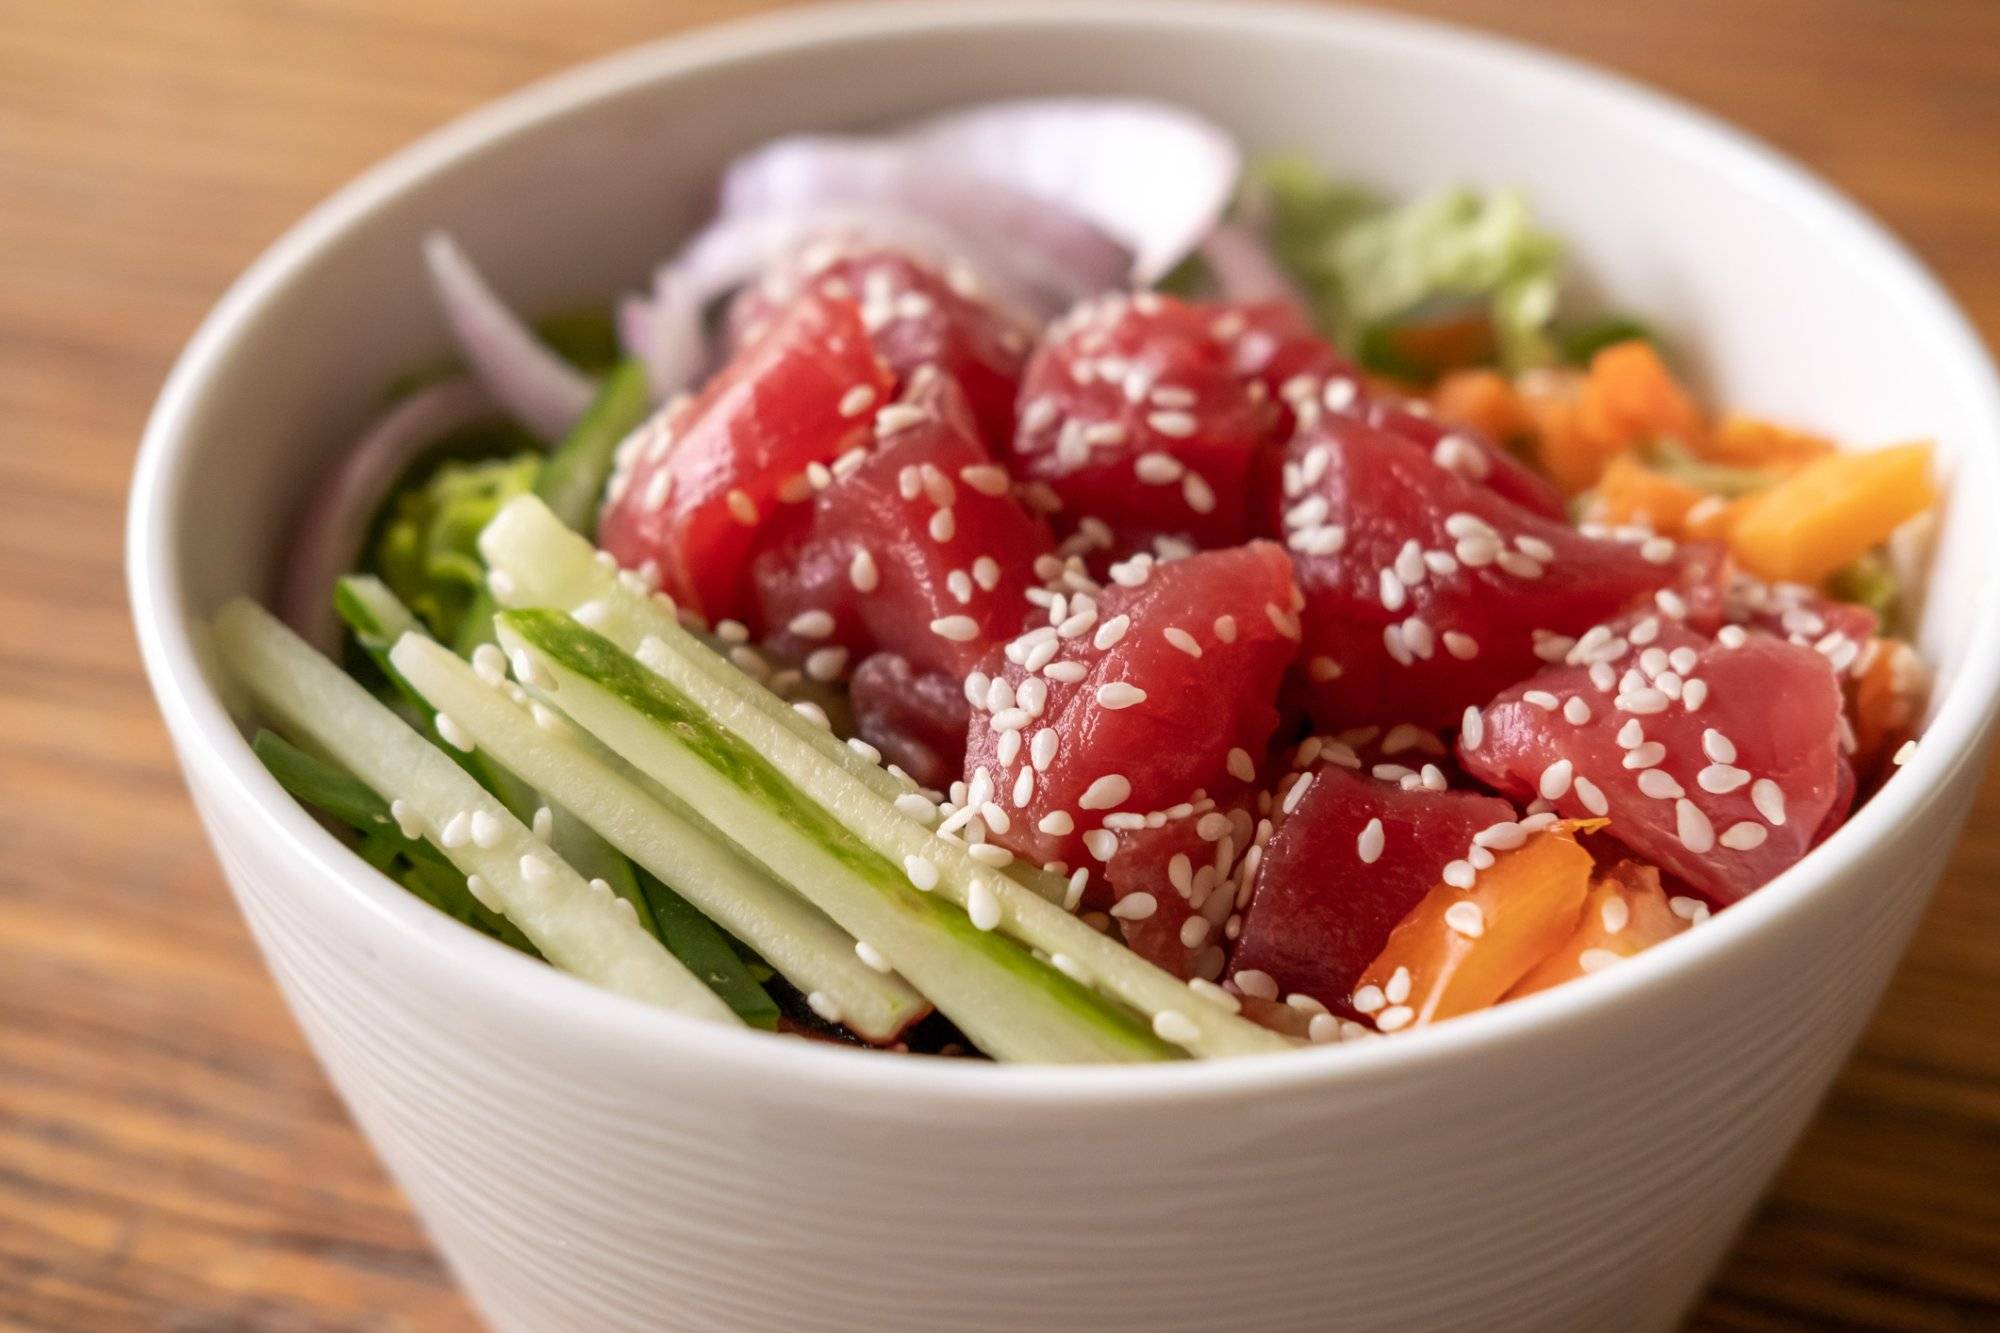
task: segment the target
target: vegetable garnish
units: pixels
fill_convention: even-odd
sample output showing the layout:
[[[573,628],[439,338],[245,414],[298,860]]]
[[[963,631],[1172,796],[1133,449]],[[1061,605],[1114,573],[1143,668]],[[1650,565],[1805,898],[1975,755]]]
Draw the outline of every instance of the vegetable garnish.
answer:
[[[514,315],[447,237],[425,251],[459,354],[419,364],[312,505],[282,603],[312,647],[245,602],[223,608],[214,641],[262,720],[257,756],[373,869],[467,927],[614,991],[709,1020],[898,1050],[1044,1062],[1140,1062],[1249,1055],[1408,1031],[1587,977],[1685,933],[1794,865],[1896,771],[1920,741],[1928,679],[1899,626],[1938,486],[1928,442],[1844,453],[1822,434],[1711,406],[1677,374],[1670,342],[1643,321],[1565,311],[1561,248],[1517,193],[1449,187],[1397,204],[1294,158],[1252,165],[1205,119],[1151,102],[1051,99],[974,107],[876,136],[796,135],[758,147],[726,168],[718,213],[657,270],[646,294],[531,322]]]

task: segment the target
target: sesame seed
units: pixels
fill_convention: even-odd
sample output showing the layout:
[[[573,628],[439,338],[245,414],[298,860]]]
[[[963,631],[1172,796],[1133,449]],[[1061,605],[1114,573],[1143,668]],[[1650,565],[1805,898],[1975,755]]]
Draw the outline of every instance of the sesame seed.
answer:
[[[1614,951],[1599,947],[1582,950],[1578,956],[1577,963],[1580,970],[1586,974],[1594,973],[1620,961],[1622,956]]]
[[[857,941],[854,947],[855,954],[864,965],[879,973],[888,974],[893,970],[887,959],[873,946],[864,941]]]
[[[973,925],[981,931],[991,931],[1000,924],[1002,917],[1001,905],[991,886],[982,880],[975,880],[967,894],[966,911]]]
[[[1092,782],[1078,801],[1079,808],[1090,810],[1115,809],[1130,797],[1130,783],[1123,775],[1114,773],[1102,776]]]
[[[1371,1015],[1382,1009],[1388,1002],[1381,987],[1373,984],[1360,986],[1353,994],[1351,1002],[1356,1011],[1365,1015]],[[1237,973],[1238,988],[1242,988],[1243,973]],[[1265,998],[1276,998],[1276,986],[1273,982],[1271,995]]]
[[[927,892],[935,888],[938,881],[938,869],[928,858],[918,855],[908,855],[903,858],[904,869],[912,885],[919,890]]]
[[[1476,880],[1477,871],[1471,862],[1465,859],[1457,859],[1448,863],[1441,874],[1444,882],[1455,888],[1466,890],[1472,888]]]
[[[406,838],[414,840],[422,835],[424,825],[421,817],[402,799],[391,801],[390,814],[402,835]]]
[[[1121,897],[1110,909],[1110,915],[1122,920],[1140,921],[1152,918],[1157,912],[1157,900],[1151,892],[1139,891]]]
[[[1725,625],[1716,633],[1716,641],[1720,646],[1731,649],[1741,648],[1747,641],[1748,635],[1744,628],[1738,625]]]
[[[930,624],[931,631],[940,637],[953,642],[970,642],[978,637],[979,629],[977,622],[970,617],[962,614],[948,616],[932,620]]]
[[[1473,839],[1474,845],[1500,851],[1517,849],[1527,841],[1527,834],[1518,823],[1511,821],[1500,821],[1475,833]]]
[[[1562,759],[1548,765],[1541,774],[1538,784],[1539,794],[1545,799],[1553,801],[1561,798],[1570,790],[1575,768],[1570,760]]]
[[[1484,914],[1478,904],[1469,900],[1453,902],[1444,912],[1443,919],[1447,927],[1459,934],[1476,939],[1483,935],[1485,928]]]
[[[1666,751],[1663,744],[1653,741],[1644,741],[1629,750],[1623,758],[1623,767],[1629,770],[1652,769],[1666,758]]]
[[[1484,739],[1484,722],[1483,715],[1477,707],[1468,705],[1462,717],[1460,736],[1461,745],[1468,750],[1477,749]]]
[[[1763,844],[1767,836],[1767,830],[1763,825],[1752,821],[1742,821],[1732,825],[1720,835],[1719,842],[1721,846],[1732,850],[1745,851],[1752,850]]]
[[[1287,790],[1281,805],[1282,813],[1289,814],[1294,811],[1313,782],[1313,775],[1309,773],[1300,776]]]
[[[1648,768],[1640,773],[1637,784],[1641,793],[1653,799],[1675,800],[1685,796],[1684,788],[1672,775],[1660,768]]]
[[[1144,702],[1147,697],[1145,690],[1124,681],[1115,681],[1099,686],[1095,694],[1096,701],[1101,707],[1111,710],[1121,710]]]
[[[1717,763],[1704,767],[1697,775],[1697,783],[1705,791],[1716,794],[1726,794],[1739,789],[1750,781],[1750,774],[1743,769],[1726,764]]]
[[[1682,687],[1682,701],[1687,711],[1692,712],[1698,711],[1708,698],[1709,688],[1707,682],[1699,678],[1686,680]]]
[[[837,1024],[843,1020],[843,1013],[836,1001],[824,992],[816,990],[808,993],[806,1000],[808,1006],[815,1014],[828,1023]]]
[[[470,812],[461,811],[451,816],[439,830],[438,841],[445,849],[453,849],[464,846],[469,840]]]
[[[1220,642],[1227,644],[1233,643],[1236,639],[1237,629],[1234,617],[1229,615],[1222,615],[1217,617],[1213,623],[1213,631]]]
[[[1573,791],[1588,812],[1595,817],[1604,817],[1608,812],[1608,803],[1599,789],[1587,778],[1578,774],[1573,781]]]
[[[1045,771],[1055,756],[1059,741],[1058,735],[1052,728],[1044,727],[1037,730],[1030,744],[1030,758],[1033,769],[1038,772]]]
[[[835,628],[833,616],[828,611],[815,609],[799,613],[788,622],[787,628],[790,633],[803,638],[818,639],[830,636]]]
[[[1357,837],[1357,855],[1364,864],[1374,864],[1381,856],[1384,850],[1386,837],[1384,827],[1380,818],[1372,818]]]
[[[1442,636],[1444,646],[1450,655],[1459,660],[1472,660],[1478,656],[1479,646],[1476,640],[1469,635],[1456,630],[1447,630]]]
[[[747,493],[739,488],[733,488],[726,493],[725,502],[733,518],[739,523],[746,526],[755,526],[758,521],[758,513],[755,503]]]
[[[1193,512],[1204,515],[1214,512],[1218,502],[1214,490],[1206,480],[1197,473],[1190,471],[1182,478],[1181,487],[1184,501]]]
[[[1193,435],[1198,427],[1194,416],[1186,411],[1175,410],[1153,411],[1146,418],[1147,425],[1156,433],[1173,438],[1187,438]]]
[[[1893,765],[1900,767],[1906,764],[1915,756],[1917,749],[1917,741],[1913,738],[1903,742],[1894,753],[1891,761]]]
[[[1765,778],[1756,780],[1751,786],[1751,799],[1760,816],[1769,824],[1775,827],[1783,827],[1786,821],[1786,804],[1783,792],[1773,780]]]
[[[1689,851],[1698,855],[1707,853],[1715,846],[1715,835],[1708,817],[1691,800],[1681,799],[1676,803],[1677,834],[1680,840]]]
[[[530,714],[538,728],[547,734],[565,739],[570,733],[568,723],[557,713],[537,701],[530,704]]]
[[[1616,707],[1629,713],[1649,715],[1665,712],[1670,702],[1666,694],[1657,688],[1647,687],[1619,695],[1614,701]]]
[[[1382,1011],[1376,1019],[1378,1029],[1385,1033],[1397,1031],[1406,1026],[1414,1019],[1414,1012],[1410,1007],[1403,1005],[1396,1005]]]
[[[1565,719],[1574,725],[1581,726],[1591,722],[1593,713],[1588,703],[1580,696],[1572,696],[1563,704],[1562,713]]]
[[[1191,916],[1183,922],[1178,935],[1184,948],[1197,949],[1206,940],[1211,929],[1211,923],[1202,916]]]
[[[1546,712],[1553,712],[1559,707],[1560,701],[1554,694],[1545,690],[1536,689],[1524,692],[1520,699],[1525,703]]]
[[[535,855],[530,854],[519,857],[518,868],[521,876],[529,885],[540,885],[549,881],[553,874],[552,868],[546,861]]]
[[[1178,1011],[1168,1009],[1155,1015],[1152,1023],[1153,1031],[1161,1040],[1183,1045],[1199,1039],[1200,1029],[1191,1019]]]
[[[1168,626],[1162,633],[1167,642],[1180,651],[1194,658],[1200,658],[1203,652],[1197,641],[1187,631],[1176,626]]]
[[[1105,651],[1116,645],[1124,637],[1130,626],[1130,617],[1122,614],[1100,624],[1092,641],[1094,647],[1100,651]]]
[[[901,813],[926,825],[935,822],[938,812],[936,805],[922,794],[914,792],[906,792],[898,795],[893,803]]]
[[[1605,933],[1614,935],[1620,933],[1626,928],[1630,918],[1630,906],[1622,897],[1614,896],[1607,899],[1602,905],[1600,913],[1600,920]]]
[[[960,468],[959,478],[973,490],[988,497],[998,498],[1006,495],[1009,485],[1009,477],[1004,469],[994,464],[975,464]]]
[[[445,712],[439,711],[434,716],[435,726],[439,736],[449,744],[462,752],[471,752],[474,748],[474,740],[461,724]]]
[[[1378,583],[1379,587],[1379,598],[1385,609],[1392,611],[1400,610],[1407,601],[1406,588],[1394,569],[1384,568],[1379,571]]]
[[[497,846],[503,836],[503,828],[499,820],[485,810],[477,810],[472,813],[470,824],[470,839],[477,847],[490,849]]]
[[[948,508],[940,508],[933,513],[928,523],[928,533],[933,541],[941,544],[951,541],[956,531],[954,512]]]
[[[1226,764],[1228,773],[1240,781],[1247,782],[1254,781],[1256,776],[1255,764],[1247,751],[1240,747],[1233,747],[1228,754]]]
[[[872,385],[858,384],[847,390],[840,400],[838,410],[843,417],[857,417],[874,404],[876,392]]]
[[[1169,454],[1157,451],[1150,451],[1140,455],[1134,462],[1134,472],[1141,482],[1154,485],[1169,484],[1179,481],[1187,470],[1180,460]]]
[[[1667,564],[1674,558],[1677,547],[1671,539],[1656,536],[1646,539],[1640,546],[1640,554],[1643,559],[1653,564]]]

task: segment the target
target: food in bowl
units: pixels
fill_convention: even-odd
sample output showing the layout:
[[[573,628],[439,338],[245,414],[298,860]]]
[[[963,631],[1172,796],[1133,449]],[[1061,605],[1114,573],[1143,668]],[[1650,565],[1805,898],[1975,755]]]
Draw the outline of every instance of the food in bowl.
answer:
[[[216,643],[269,726],[256,750],[293,795],[352,832],[357,854],[465,924],[613,990],[704,1018],[899,1049],[1050,1062],[1222,1057],[1407,1031],[1582,977],[1691,928],[1800,860],[1884,780],[1912,743],[1924,676],[1898,629],[1895,545],[1934,503],[1926,444],[1857,452],[1749,415],[1711,417],[1633,320],[1559,320],[1560,250],[1517,197],[1455,189],[1391,205],[1288,159],[1243,169],[1226,134],[1174,107],[1066,99],[976,107],[879,139],[803,137],[768,144],[729,168],[716,218],[611,318],[520,322],[448,237],[426,254],[460,359],[414,375],[315,497],[278,619],[243,601],[217,616]]]

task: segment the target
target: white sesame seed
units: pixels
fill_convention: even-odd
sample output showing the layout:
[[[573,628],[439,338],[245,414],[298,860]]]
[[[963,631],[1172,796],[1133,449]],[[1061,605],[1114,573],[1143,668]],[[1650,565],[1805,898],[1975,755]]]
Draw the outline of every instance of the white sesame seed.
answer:
[[[1183,922],[1178,935],[1184,948],[1197,949],[1206,940],[1211,929],[1211,923],[1202,916],[1191,916]]]
[[[1578,956],[1577,963],[1580,970],[1586,974],[1594,973],[1620,961],[1623,956],[1614,951],[1599,947],[1582,950]]]
[[[519,857],[518,867],[521,878],[531,885],[545,884],[554,874],[548,862],[532,854]]]
[[[1100,624],[1092,641],[1095,648],[1100,651],[1108,650],[1122,640],[1130,625],[1130,617],[1122,614]]]
[[[1590,814],[1596,817],[1604,817],[1608,812],[1608,803],[1598,787],[1584,776],[1578,775],[1574,778],[1572,789],[1579,800]]]
[[[391,802],[390,813],[400,832],[407,839],[415,839],[423,835],[424,824],[422,818],[403,799],[397,799]]]
[[[1095,694],[1096,702],[1102,707],[1109,710],[1121,710],[1144,702],[1148,696],[1144,690],[1125,681],[1115,681],[1099,686]]]
[[[1445,883],[1462,890],[1470,889],[1475,884],[1477,871],[1470,861],[1465,859],[1457,859],[1448,863],[1441,874]]]
[[[1539,794],[1545,799],[1553,801],[1560,799],[1570,790],[1575,768],[1569,759],[1561,759],[1547,766],[1541,774],[1538,784]]]
[[[1473,839],[1474,845],[1499,851],[1512,850],[1521,847],[1527,840],[1527,834],[1518,823],[1511,821],[1499,821],[1475,833]]]
[[[799,613],[788,622],[787,628],[790,633],[803,638],[818,639],[830,636],[835,627],[832,615],[824,610],[815,609]]]
[[[1783,827],[1786,821],[1786,802],[1783,792],[1773,780],[1765,778],[1756,780],[1751,786],[1751,799],[1760,816],[1769,824],[1775,827]]]
[[[1379,571],[1378,580],[1380,601],[1384,608],[1391,611],[1398,611],[1406,604],[1407,598],[1405,586],[1393,569],[1384,568]]]
[[[1194,1022],[1185,1015],[1175,1010],[1163,1010],[1154,1017],[1152,1024],[1154,1032],[1161,1040],[1183,1045],[1199,1038],[1200,1030]]]
[[[1197,659],[1202,656],[1202,649],[1196,640],[1187,631],[1176,626],[1169,626],[1162,633],[1167,642],[1180,651]]]
[[[926,825],[934,823],[938,815],[937,807],[930,799],[919,793],[913,792],[905,792],[898,795],[893,803],[901,813]]]
[[[839,402],[838,409],[841,416],[851,418],[861,415],[875,402],[876,392],[873,386],[866,384],[857,384],[845,392]]]
[[[755,503],[747,493],[739,488],[731,488],[725,498],[725,502],[733,518],[739,523],[746,526],[754,526],[758,521],[758,513]]]
[[[1357,855],[1364,864],[1374,864],[1381,856],[1385,847],[1385,830],[1380,818],[1372,818],[1357,837]]]
[[[982,880],[975,880],[967,894],[966,911],[973,925],[981,931],[991,931],[1000,924],[1002,917],[1001,905],[991,886]]]
[[[1627,752],[1623,758],[1623,767],[1629,770],[1652,769],[1665,759],[1667,753],[1663,744],[1655,741],[1644,741]]]
[[[932,632],[942,638],[955,642],[970,642],[978,637],[979,629],[977,622],[967,615],[952,615],[932,620],[929,626]]]
[[[1198,427],[1194,416],[1186,411],[1169,410],[1151,412],[1146,419],[1147,425],[1156,433],[1173,438],[1187,438],[1193,435]]]
[[[1713,728],[1705,728],[1702,737],[1702,748],[1707,757],[1717,764],[1733,764],[1737,757],[1736,748],[1727,736]]]
[[[1088,810],[1099,810],[1114,809],[1130,797],[1130,783],[1123,775],[1114,773],[1102,776],[1093,781],[1078,800],[1079,807]]]
[[[1468,900],[1451,903],[1444,912],[1443,919],[1448,928],[1468,938],[1478,938],[1483,935],[1485,927],[1484,915],[1478,903]]]
[[[1142,483],[1154,485],[1170,484],[1179,481],[1186,471],[1184,464],[1172,455],[1157,451],[1150,451],[1140,455],[1134,462],[1134,473]]]
[[[1605,933],[1613,935],[1619,934],[1626,928],[1630,918],[1630,906],[1623,897],[1611,896],[1603,903],[1600,912],[1600,920]]]
[[[1677,833],[1680,840],[1689,851],[1698,855],[1708,853],[1715,846],[1715,835],[1708,817],[1691,800],[1681,799],[1676,802]]]
[[[1629,713],[1644,715],[1658,714],[1665,711],[1670,703],[1668,696],[1657,688],[1648,687],[1620,694],[1614,701],[1615,707]]]
[[[1478,656],[1479,646],[1476,640],[1471,636],[1459,631],[1447,630],[1442,636],[1445,648],[1450,655],[1459,660],[1472,660]]]
[[[1230,775],[1244,782],[1254,781],[1256,776],[1255,764],[1248,752],[1240,747],[1233,747],[1227,755],[1226,766]]]
[[[444,848],[453,849],[464,846],[470,839],[470,826],[471,814],[467,811],[460,811],[449,817],[439,830],[438,841]]]
[[[1747,642],[1748,634],[1741,625],[1724,625],[1716,634],[1716,642],[1722,647],[1732,649],[1741,648]]]
[[[471,840],[477,847],[490,849],[498,845],[503,835],[503,828],[499,820],[485,810],[477,810],[472,813],[469,827]]]
[[[1637,784],[1641,793],[1653,799],[1676,800],[1686,795],[1684,789],[1679,782],[1663,769],[1648,768],[1640,773]]]
[[[1460,740],[1463,747],[1468,750],[1477,749],[1484,740],[1484,716],[1477,707],[1469,705],[1464,712],[1461,725]]]
[[[1763,844],[1767,836],[1767,830],[1763,825],[1753,821],[1740,821],[1732,825],[1720,835],[1719,842],[1721,846],[1732,850],[1745,851],[1752,850]]]
[[[850,562],[848,574],[850,583],[855,590],[865,593],[874,591],[879,584],[879,572],[872,554],[866,549],[856,551]]]
[[[1726,794],[1739,789],[1750,781],[1750,775],[1747,771],[1730,765],[1717,763],[1705,767],[1697,774],[1697,783],[1705,791],[1716,794]]]
[[[1894,766],[1900,767],[1908,763],[1915,755],[1917,751],[1917,741],[1913,738],[1903,742],[1893,754],[1891,761]]]
[[[930,538],[935,542],[941,544],[951,541],[955,535],[956,529],[954,510],[947,508],[940,508],[931,515],[927,528]]]
[[[1385,1033],[1397,1031],[1406,1026],[1414,1019],[1414,1012],[1410,1007],[1403,1005],[1396,1005],[1382,1011],[1377,1017],[1376,1021],[1378,1029]]]
[[[1158,903],[1151,892],[1139,891],[1120,897],[1110,910],[1110,915],[1122,920],[1139,921],[1150,919],[1156,914]]]
[[[474,748],[474,741],[470,734],[453,718],[447,713],[440,711],[434,715],[435,726],[439,736],[449,744],[462,752],[471,752]]]
[[[1587,702],[1580,696],[1573,696],[1565,701],[1562,710],[1563,717],[1573,725],[1581,726],[1591,722],[1593,715],[1592,710]]]
[[[1561,703],[1555,694],[1545,690],[1535,689],[1524,692],[1521,698],[1523,702],[1543,711],[1548,712],[1555,711]]]
[[[904,869],[912,885],[921,891],[931,891],[938,883],[938,872],[936,866],[927,858],[917,855],[908,855],[903,858]]]

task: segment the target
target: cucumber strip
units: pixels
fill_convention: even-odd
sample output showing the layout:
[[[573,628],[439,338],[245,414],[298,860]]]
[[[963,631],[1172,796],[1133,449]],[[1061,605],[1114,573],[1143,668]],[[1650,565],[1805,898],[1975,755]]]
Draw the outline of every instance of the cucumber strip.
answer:
[[[659,638],[705,672],[722,687],[892,804],[913,793],[913,786],[801,714],[728,661],[682,625],[667,600],[647,594],[620,577],[591,546],[530,497],[518,497],[504,506],[480,535],[480,547],[491,568],[504,572],[510,606],[554,608],[574,614],[591,605],[590,626],[631,654],[647,636]],[[1005,869],[1008,876],[1054,904],[1065,901],[1066,881],[1035,865],[1017,860]],[[925,803],[914,798],[895,807],[922,828],[933,822]]]
[[[904,981],[869,968],[856,954],[854,937],[797,894],[748,861],[719,836],[652,797],[580,737],[551,734],[439,644],[410,635],[392,651],[395,665],[425,697],[471,735],[480,749],[569,810],[579,812],[605,841],[664,881],[708,917],[753,948],[803,992],[824,994],[850,1027],[871,1041],[890,1041],[928,1010],[923,998]]]
[[[650,391],[645,371],[638,362],[627,360],[616,365],[605,378],[589,408],[546,459],[534,490],[558,520],[587,537],[594,533],[597,508],[611,470],[616,447],[644,421],[650,410]]]
[[[335,582],[335,608],[363,648],[423,720],[423,731],[449,757],[503,803],[518,820],[531,825],[544,802],[532,786],[477,749],[467,753],[447,744],[437,732],[434,707],[404,678],[391,659],[390,650],[407,633],[429,638],[428,628],[380,579],[364,575],[347,575]],[[550,805],[553,830],[547,838],[553,849],[586,879],[603,879],[617,896],[631,903],[640,925],[664,943],[648,901],[626,861],[567,810]],[[491,608],[484,615],[490,622]]]
[[[775,1032],[783,1011],[756,979],[728,935],[699,910],[657,878],[638,868],[634,871],[660,925],[664,940],[687,967],[728,1003],[746,1024]]]
[[[360,854],[374,866],[447,915],[536,957],[541,957],[521,931],[503,916],[484,907],[467,891],[464,879],[429,843],[404,836],[393,819],[389,804],[367,786],[334,765],[304,752],[270,730],[260,730],[253,741],[253,753],[296,800],[348,825],[361,835]],[[400,857],[411,864],[400,872],[393,864]]]
[[[696,1017],[735,1023],[735,1014],[608,895],[598,893],[467,774],[360,685],[261,608],[241,597],[225,605],[216,617],[212,633],[220,657],[274,723],[308,737],[361,783],[407,808],[407,816],[467,879],[466,887],[488,907],[506,914],[553,964],[607,989]],[[480,826],[481,834],[447,848],[441,831],[453,823]]]
[[[644,773],[699,809],[726,835],[879,954],[960,1027],[974,1044],[996,1059],[1052,1062],[1163,1059],[1178,1054],[1135,1018],[1003,936],[978,928],[958,904],[914,886],[903,865],[870,847],[746,744],[609,641],[555,611],[505,612],[496,622],[502,646],[525,655],[545,688],[571,718]],[[892,812],[888,817],[924,840],[931,836]]]
[[[1152,1019],[1156,1033],[1199,1056],[1227,1056],[1291,1049],[1286,1038],[1239,1017],[1074,916],[972,857],[964,843],[937,835],[898,815],[880,796],[839,768],[827,764],[787,728],[773,725],[764,711],[748,705],[734,692],[720,688],[705,667],[656,640],[643,644],[638,659],[709,728],[723,731],[817,801],[826,814],[895,865],[913,857],[928,860],[938,871],[937,893],[969,910],[976,899],[983,910],[998,917],[997,929],[1051,956],[1063,955],[1076,975]],[[501,617],[516,633],[547,653],[560,648],[591,669],[599,669],[604,654],[578,650],[576,641],[596,638],[563,617],[544,612],[514,612]]]

